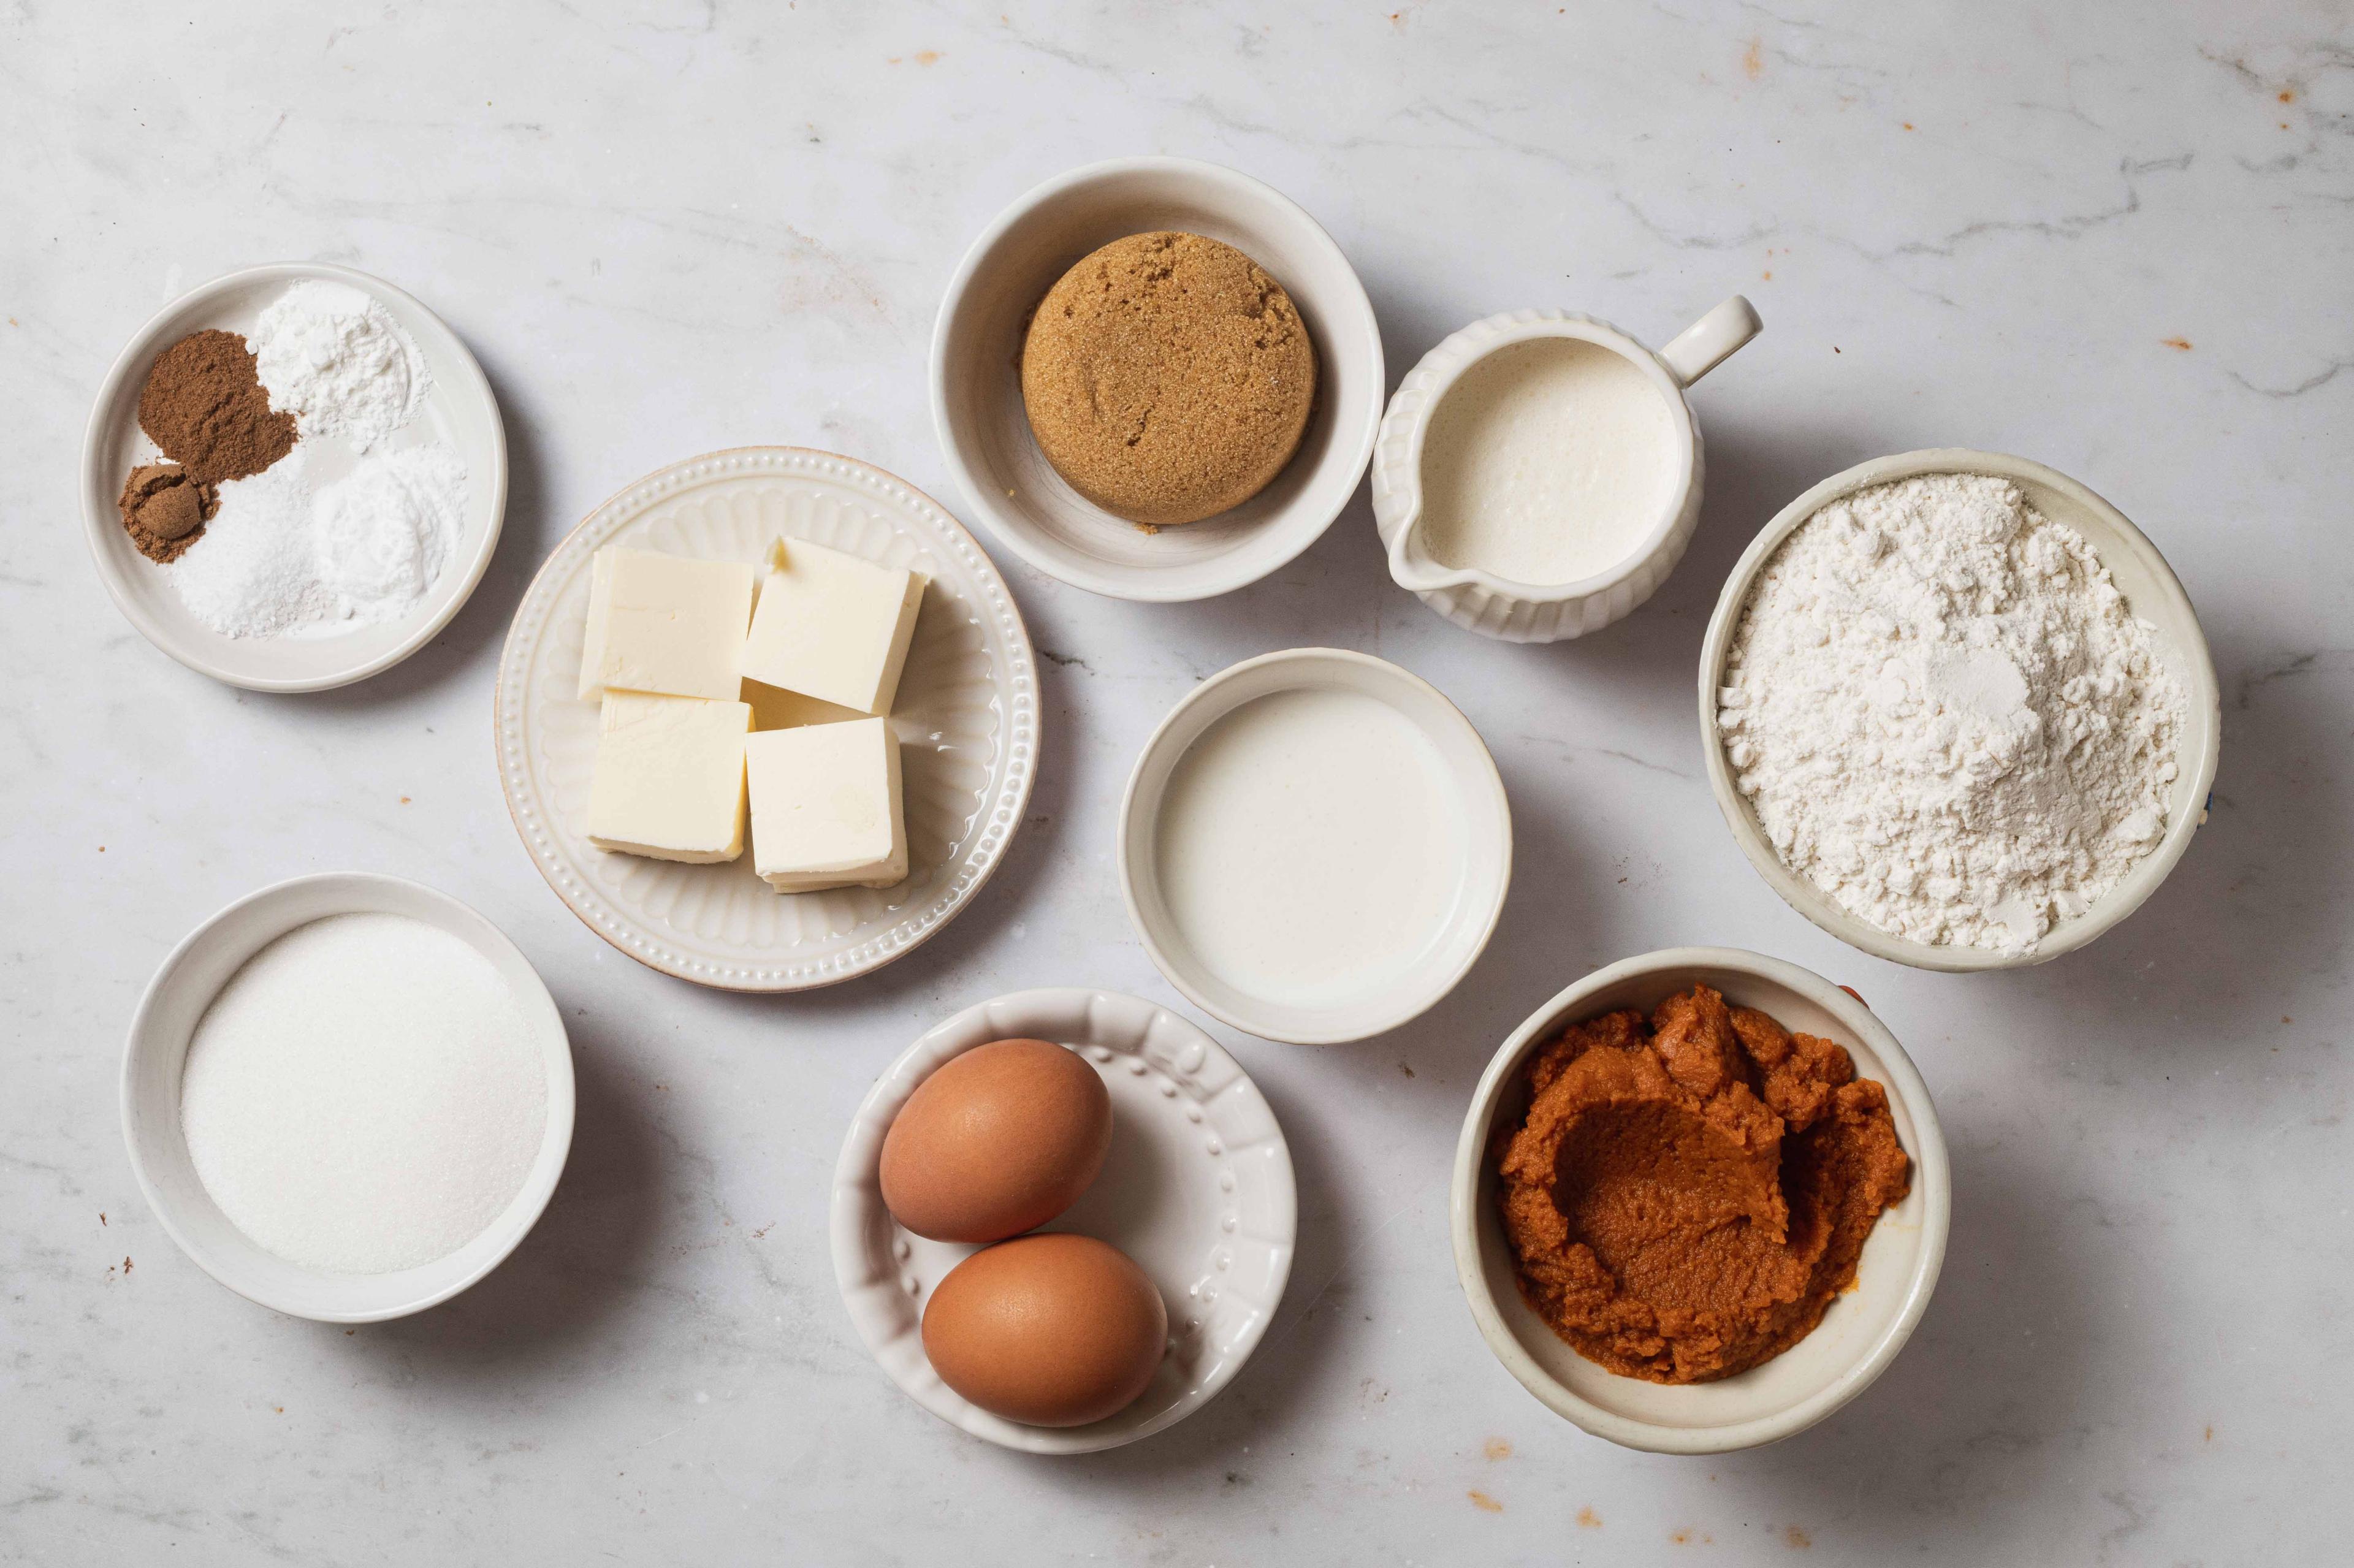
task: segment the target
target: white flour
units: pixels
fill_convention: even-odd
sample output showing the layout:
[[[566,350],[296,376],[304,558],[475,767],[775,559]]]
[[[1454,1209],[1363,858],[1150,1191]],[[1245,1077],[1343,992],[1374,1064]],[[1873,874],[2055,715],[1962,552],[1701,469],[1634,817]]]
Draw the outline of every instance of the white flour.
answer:
[[[413,418],[430,387],[427,365],[416,343],[378,301],[350,286],[317,280],[295,283],[263,310],[250,341],[259,374],[274,410],[295,413],[302,437],[335,436],[364,452]]]
[[[2086,541],[2040,514],[2008,480],[1939,474],[1861,491],[1816,513],[1781,546],[1758,579],[1734,641],[1718,722],[1739,786],[1781,859],[1862,921],[1916,941],[2022,950],[2110,890],[2162,838],[2186,697]]]
[[[538,1153],[546,1119],[546,1069],[512,990],[490,962],[461,938],[419,920],[384,913],[334,916],[297,928],[263,948],[231,978],[197,1023],[183,1074],[182,1124],[192,1162],[206,1190],[230,1221],[265,1250],[313,1270],[367,1275],[416,1266],[452,1253],[486,1229],[515,1196]]]

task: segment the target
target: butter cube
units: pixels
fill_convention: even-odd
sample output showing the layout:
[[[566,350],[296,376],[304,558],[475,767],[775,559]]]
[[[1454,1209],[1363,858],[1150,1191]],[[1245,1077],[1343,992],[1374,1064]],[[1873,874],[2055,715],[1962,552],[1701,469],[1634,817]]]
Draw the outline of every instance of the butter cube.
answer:
[[[705,560],[614,546],[599,552],[592,564],[591,592],[579,688],[584,698],[610,688],[733,702],[738,694],[757,571],[750,563]]]
[[[588,837],[599,849],[694,863],[732,861],[742,853],[746,790],[746,746],[752,711],[745,703],[608,690],[603,697],[599,744],[592,774]]]
[[[796,538],[772,545],[745,651],[741,673],[748,678],[870,715],[887,715],[891,709],[928,579],[918,573],[884,567]]]
[[[757,732],[830,723],[850,722],[867,716],[856,711],[748,679],[742,683],[739,699],[752,707],[752,728]]]
[[[584,701],[598,700],[605,685],[601,677],[606,622],[609,611],[612,562],[615,551],[610,547],[598,551],[592,557],[590,589],[578,690],[578,696]]]
[[[904,825],[900,748],[886,719],[867,719],[756,733],[747,743],[756,871],[779,892],[793,893],[851,885],[889,887],[903,880],[908,873],[908,849]]]

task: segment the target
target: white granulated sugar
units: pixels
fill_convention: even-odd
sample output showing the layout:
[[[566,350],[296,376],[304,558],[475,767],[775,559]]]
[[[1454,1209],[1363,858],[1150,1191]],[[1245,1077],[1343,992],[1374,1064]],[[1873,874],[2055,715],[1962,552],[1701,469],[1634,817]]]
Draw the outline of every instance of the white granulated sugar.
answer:
[[[229,638],[281,636],[334,613],[332,595],[320,581],[313,543],[313,497],[308,474],[308,456],[300,444],[264,472],[221,484],[219,508],[199,538],[168,570],[168,578],[196,620]]]
[[[430,385],[423,353],[381,302],[345,284],[315,280],[294,284],[263,310],[250,339],[259,375],[274,409],[295,414],[302,437],[336,436],[364,452],[415,416]]]
[[[197,1024],[183,1075],[181,1125],[202,1185],[232,1223],[263,1248],[306,1269],[375,1275],[423,1265],[451,1254],[482,1233],[514,1198],[540,1149],[547,1110],[545,1062],[511,990],[489,961],[457,936],[406,916],[355,913],[301,926],[261,949],[233,976]]]
[[[217,632],[236,638],[325,634],[400,619],[417,608],[447,568],[462,531],[469,475],[463,461],[444,446],[412,447],[371,454],[342,479],[313,490],[306,449],[301,444],[263,473],[221,485],[221,507],[195,545],[169,568],[169,578],[194,617]]]
[[[2079,535],[2043,517],[2008,480],[1939,474],[1863,490],[1817,512],[1776,552],[1753,589],[1731,652],[1718,726],[1739,786],[1780,858],[1855,916],[1893,934],[1926,943],[2022,951],[2107,893],[2163,836],[2186,696],[2156,652],[2153,630],[2135,618],[2094,552]]]
[[[381,452],[365,459],[348,476],[318,491],[313,511],[320,579],[335,597],[343,618],[365,622],[396,619],[410,610],[431,587],[447,564],[461,529],[468,475],[465,464],[445,447],[433,446]]]

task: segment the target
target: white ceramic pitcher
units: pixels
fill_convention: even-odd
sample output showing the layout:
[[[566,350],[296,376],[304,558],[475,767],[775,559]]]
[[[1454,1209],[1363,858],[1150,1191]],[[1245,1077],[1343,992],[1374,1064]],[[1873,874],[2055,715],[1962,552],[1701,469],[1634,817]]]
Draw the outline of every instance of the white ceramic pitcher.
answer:
[[[1499,640],[1529,642],[1561,641],[1596,630],[1627,615],[1657,590],[1683,554],[1700,514],[1703,463],[1702,438],[1684,390],[1748,342],[1762,327],[1748,300],[1735,295],[1722,302],[1656,353],[1606,323],[1561,310],[1525,310],[1488,317],[1452,334],[1426,355],[1394,394],[1378,432],[1372,471],[1372,501],[1393,578],[1455,624]],[[1512,581],[1475,567],[1446,566],[1429,556],[1421,540],[1423,451],[1432,415],[1446,394],[1472,366],[1502,348],[1545,336],[1582,339],[1618,354],[1645,374],[1666,401],[1675,430],[1668,459],[1678,469],[1660,518],[1627,557],[1600,574],[1563,585],[1535,585]]]

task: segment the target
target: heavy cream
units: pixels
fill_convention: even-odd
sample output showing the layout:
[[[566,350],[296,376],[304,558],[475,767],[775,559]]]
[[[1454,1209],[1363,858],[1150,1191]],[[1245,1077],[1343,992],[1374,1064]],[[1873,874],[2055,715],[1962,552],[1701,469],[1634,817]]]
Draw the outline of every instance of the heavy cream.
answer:
[[[1219,719],[1188,749],[1170,777],[1159,811],[1155,850],[1158,882],[1172,922],[1204,968],[1252,996],[1294,1005],[1315,1005],[1352,997],[1410,967],[1442,934],[1459,893],[1465,853],[1459,813],[1438,748],[1403,713],[1371,695],[1336,688],[1312,687],[1262,695]]]
[[[1533,585],[1560,585],[1596,576],[1629,558],[1663,520],[1676,486],[1675,422],[1662,393],[1634,363],[1608,348],[1575,338],[1542,337],[1500,350],[1473,365],[1443,396],[1426,431],[1421,466],[1423,544],[1431,557],[1446,567],[1477,568],[1506,579]]]

